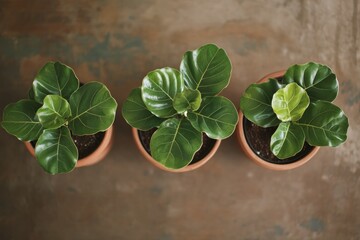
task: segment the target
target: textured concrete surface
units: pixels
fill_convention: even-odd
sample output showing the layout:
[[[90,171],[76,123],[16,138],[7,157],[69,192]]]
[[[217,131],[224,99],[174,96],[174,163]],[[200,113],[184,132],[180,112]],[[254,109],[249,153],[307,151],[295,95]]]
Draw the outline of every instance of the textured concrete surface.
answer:
[[[66,175],[51,176],[43,172],[36,161],[27,153],[23,144],[0,128],[0,239],[29,239],[33,240],[56,239],[152,239],[157,240],[204,239],[360,239],[360,123],[360,4],[358,0],[278,0],[274,1],[260,0],[206,0],[190,1],[144,0],[54,1],[36,0],[30,1],[0,0],[0,108],[25,96],[36,72],[47,60],[59,60],[73,67],[81,81],[99,80],[106,83],[121,106],[131,89],[138,86],[148,71],[165,66],[178,67],[184,51],[196,48],[205,43],[213,42],[226,49],[233,63],[232,82],[224,94],[238,105],[240,95],[247,86],[267,73],[287,68],[290,64],[317,61],[330,65],[338,76],[341,91],[336,101],[347,113],[350,123],[347,142],[338,148],[323,148],[312,161],[298,169],[286,172],[275,172],[258,167],[245,157],[234,137],[223,141],[219,151],[211,161],[199,170],[184,174],[170,174],[154,168],[140,156],[133,144],[130,128],[124,123],[119,110],[117,115],[114,147],[106,159],[95,166],[76,170]]]

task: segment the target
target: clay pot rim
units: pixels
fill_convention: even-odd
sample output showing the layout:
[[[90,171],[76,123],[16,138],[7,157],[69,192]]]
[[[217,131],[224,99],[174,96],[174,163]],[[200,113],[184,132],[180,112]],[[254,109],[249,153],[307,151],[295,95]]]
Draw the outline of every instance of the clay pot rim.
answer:
[[[102,141],[96,150],[92,153],[84,158],[78,160],[76,166],[76,168],[80,167],[89,166],[94,164],[104,159],[104,158],[108,153],[110,150],[112,146],[113,140],[113,125],[111,125],[105,132],[104,137]],[[34,149],[30,142],[24,142],[25,146],[30,153],[31,155],[35,157],[35,154]]]
[[[213,147],[210,151],[204,158],[197,162],[193,164],[190,164],[182,168],[178,169],[171,169],[167,168],[155,160],[144,148],[142,144],[138,133],[138,129],[134,128],[132,128],[132,132],[135,143],[137,147],[140,152],[145,158],[147,160],[152,164],[158,168],[165,171],[175,173],[179,173],[192,171],[202,166],[210,160],[217,151],[220,145],[221,141],[222,140],[216,140],[216,141]]]
[[[237,128],[237,137],[241,147],[247,156],[253,161],[257,164],[263,167],[273,170],[288,170],[293,169],[299,167],[309,161],[318,151],[321,147],[316,146],[305,156],[295,162],[286,164],[281,164],[271,163],[264,160],[254,153],[250,147],[246,139],[243,126],[243,120],[244,116],[240,109],[239,111],[239,122]],[[264,82],[271,78],[275,78],[283,76],[285,72],[284,70],[271,73],[265,76],[256,83]]]

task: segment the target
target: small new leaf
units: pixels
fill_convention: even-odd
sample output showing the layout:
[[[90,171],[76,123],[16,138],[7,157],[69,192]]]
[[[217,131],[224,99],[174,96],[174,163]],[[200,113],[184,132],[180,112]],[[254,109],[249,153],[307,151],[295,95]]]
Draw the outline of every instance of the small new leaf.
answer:
[[[310,102],[310,100],[305,90],[296,83],[290,83],[284,88],[278,90],[274,95],[272,99],[272,109],[276,114],[278,119],[284,122],[289,121],[296,121],[300,119],[308,106]]]
[[[180,114],[184,113],[185,111],[190,110],[195,111],[199,109],[202,100],[201,98],[201,94],[198,90],[186,89],[180,93],[176,94],[174,99],[173,106],[176,111]]]
[[[61,96],[55,95],[49,95],[44,98],[44,103],[42,107],[38,109],[37,114],[37,116],[40,122],[45,128],[49,129],[53,129],[58,128],[66,123],[68,119],[71,115],[71,111],[69,103],[63,98]]]

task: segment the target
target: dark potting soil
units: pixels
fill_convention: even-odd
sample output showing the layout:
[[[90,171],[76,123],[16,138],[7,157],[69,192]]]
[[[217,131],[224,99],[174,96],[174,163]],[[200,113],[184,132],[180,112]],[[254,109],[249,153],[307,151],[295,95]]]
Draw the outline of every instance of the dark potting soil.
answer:
[[[243,122],[245,137],[250,147],[254,153],[264,160],[271,163],[280,164],[287,164],[295,162],[300,159],[307,155],[314,147],[310,146],[309,144],[305,142],[303,149],[298,153],[294,156],[289,158],[283,159],[278,158],[271,152],[270,147],[271,138],[272,134],[276,131],[276,127],[263,128],[256,125],[244,117]]]
[[[214,146],[216,142],[216,140],[210,138],[205,134],[203,132],[202,140],[203,138],[203,143],[201,147],[195,154],[191,163],[189,164],[193,164],[203,159],[211,150]],[[157,129],[158,128],[153,128],[153,129],[146,131],[138,131],[139,136],[142,144],[146,151],[151,155],[150,147],[150,143],[151,137],[153,134]]]
[[[91,135],[77,136],[73,135],[71,136],[78,150],[79,156],[79,160],[80,160],[85,157],[86,157],[95,151],[101,143],[104,137],[105,133],[106,132],[101,132]],[[36,141],[32,141],[31,144],[35,149]]]

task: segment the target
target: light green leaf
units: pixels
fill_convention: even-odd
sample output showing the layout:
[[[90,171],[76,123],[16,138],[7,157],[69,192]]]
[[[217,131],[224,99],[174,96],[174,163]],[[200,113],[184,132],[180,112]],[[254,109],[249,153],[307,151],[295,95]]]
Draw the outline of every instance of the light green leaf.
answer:
[[[156,130],[151,139],[150,144],[151,154],[154,159],[159,162],[163,165],[168,168],[174,169],[178,169],[187,166],[191,162],[193,158],[195,153],[199,150],[202,144],[202,133],[193,128],[189,121],[187,119],[183,119],[171,118],[162,123],[157,131]]]
[[[257,125],[262,127],[266,127],[277,126],[280,122],[273,110],[271,106],[272,98],[275,93],[283,86],[274,79],[271,79],[267,82],[256,84],[251,84],[245,91],[240,100],[240,108],[246,118]]]
[[[338,81],[335,75],[329,67],[327,66],[312,62],[309,63],[291,66],[286,72],[283,79],[285,83],[290,83],[295,82],[299,85],[304,88],[312,101],[319,100],[323,100],[331,102],[336,98],[338,91]]]
[[[236,125],[238,121],[238,113],[235,107],[231,101],[224,97],[218,96],[213,97],[208,97],[204,98],[200,107],[198,111],[195,112],[191,111],[188,112],[188,118],[194,128],[201,132],[205,132],[210,138],[215,139],[223,139],[231,136],[235,129]]]
[[[40,104],[32,100],[21,100],[15,103],[12,103],[6,106],[3,112],[3,120],[1,124],[4,129],[10,134],[14,135],[19,139],[23,141],[30,141],[35,140],[39,137],[43,130],[43,127],[36,117],[36,112],[41,106]]]
[[[72,116],[71,120],[69,122],[69,127],[74,135],[87,135],[94,134],[98,132],[106,130],[113,124],[117,107],[117,103],[115,99],[111,96],[110,92],[104,84],[97,82],[91,82],[84,85],[71,95],[69,103],[71,108]]]
[[[122,111],[122,115],[129,125],[140,130],[145,131],[158,126],[165,120],[160,118],[159,118],[152,114],[146,107],[142,99],[141,94],[141,88],[137,88],[133,90],[125,101],[123,105]]]
[[[176,94],[174,99],[173,106],[176,111],[180,114],[188,110],[192,110],[195,111],[199,109],[202,100],[201,98],[201,94],[198,90],[186,89],[180,93]]]
[[[148,110],[152,112],[155,116],[160,117],[166,118],[174,115],[177,113],[173,106],[173,100],[176,94],[182,92],[184,88],[184,82],[180,75],[180,73],[178,70],[171,68],[161,68],[153,71],[147,74],[147,75],[143,80],[141,90],[142,88],[142,99]]]
[[[200,90],[202,97],[209,96],[214,96],[221,92],[229,83],[231,74],[231,63],[224,49],[220,48],[213,44],[207,44],[193,51],[189,51],[184,54],[180,67],[181,72],[185,82],[188,87],[194,90]]]
[[[284,122],[280,124],[271,138],[270,148],[274,155],[280,159],[288,158],[293,156],[302,150],[305,140],[305,136],[303,131],[301,127],[294,124],[290,122]]]
[[[71,115],[71,111],[69,103],[63,98],[57,95],[49,95],[44,98],[44,103],[42,107],[38,109],[37,114],[37,116],[40,122],[45,128],[50,129],[58,128],[66,123],[68,119]]]
[[[334,147],[339,145],[345,141],[347,137],[348,119],[340,108],[331,103],[324,101],[317,101],[310,104],[308,108],[305,112],[303,116],[297,124],[303,127],[305,134],[306,140],[310,145],[315,146],[330,146]]]
[[[289,121],[296,121],[300,119],[308,106],[310,102],[310,100],[305,90],[301,87],[295,83],[290,83],[284,88],[280,89],[273,95],[272,102],[272,106],[273,110],[277,116],[277,118],[284,122]]]
[[[38,140],[36,144],[35,151],[35,155],[38,161],[42,167],[45,171],[51,174],[64,173],[71,171],[76,165],[78,157],[78,151],[71,137],[69,129],[66,127],[62,127],[57,129],[45,129],[43,133]]]
[[[34,99],[38,102],[42,104],[44,98],[48,95],[59,95],[68,100],[71,94],[79,88],[79,82],[73,70],[69,67],[59,62],[50,62],[45,64],[36,76],[33,82]]]

